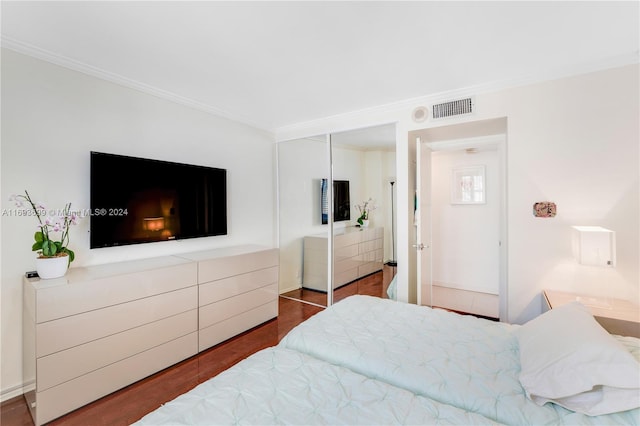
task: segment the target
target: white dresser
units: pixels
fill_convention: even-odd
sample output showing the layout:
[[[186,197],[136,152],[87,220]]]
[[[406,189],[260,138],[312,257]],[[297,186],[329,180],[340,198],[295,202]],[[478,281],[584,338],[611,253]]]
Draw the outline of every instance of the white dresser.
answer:
[[[374,228],[347,227],[337,230],[334,236],[334,289],[372,273],[381,270],[383,266],[384,228],[380,227]],[[304,236],[304,258],[303,287],[310,289],[326,292],[328,280],[327,269],[328,234],[323,234]]]
[[[277,316],[277,249],[254,246],[242,246],[176,256],[170,256],[70,269],[65,277],[51,280],[24,279],[23,337],[24,375],[27,402],[36,425],[41,425],[77,408],[196,354],[200,351]],[[214,327],[224,330],[211,338],[208,330]]]
[[[264,322],[278,315],[278,280],[279,258],[278,249],[262,249],[252,246],[244,246],[231,249],[221,249],[182,255],[180,256],[198,262],[198,348],[202,351],[240,333]]]

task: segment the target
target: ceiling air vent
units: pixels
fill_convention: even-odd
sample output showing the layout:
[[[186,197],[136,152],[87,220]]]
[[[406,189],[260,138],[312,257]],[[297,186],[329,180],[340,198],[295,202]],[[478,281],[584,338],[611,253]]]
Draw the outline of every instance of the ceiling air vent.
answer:
[[[433,119],[436,119],[454,116],[469,114],[473,112],[473,98],[464,98],[466,99],[461,99],[433,105],[431,110]]]

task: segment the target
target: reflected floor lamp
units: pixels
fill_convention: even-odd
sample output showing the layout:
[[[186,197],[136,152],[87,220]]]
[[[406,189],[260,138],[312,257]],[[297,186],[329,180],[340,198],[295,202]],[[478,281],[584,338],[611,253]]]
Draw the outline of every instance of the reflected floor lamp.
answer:
[[[392,225],[391,229],[392,239],[392,259],[386,263],[388,265],[393,267],[397,267],[397,263],[395,259],[395,239],[394,230],[395,226],[394,221],[394,197],[393,193],[394,185],[395,181],[390,181],[391,189],[391,205]]]

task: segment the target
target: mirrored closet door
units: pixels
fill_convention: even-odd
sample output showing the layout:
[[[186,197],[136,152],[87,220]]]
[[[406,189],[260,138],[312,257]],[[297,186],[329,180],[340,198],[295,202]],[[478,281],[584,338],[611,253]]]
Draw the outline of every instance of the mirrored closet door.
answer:
[[[281,296],[327,307],[328,271],[328,256],[329,228],[326,223],[329,211],[327,187],[330,181],[329,149],[326,134],[302,139],[280,142],[277,146],[280,265],[279,286]]]
[[[280,260],[280,296],[324,306],[353,294],[367,294],[383,296],[396,268],[386,268],[384,279],[381,272],[385,263],[394,259],[393,214],[393,181],[395,184],[395,125],[387,125],[289,141],[280,142],[277,148],[278,170]]]
[[[349,214],[341,214],[337,216],[333,227],[333,282],[334,294],[332,300],[336,302],[354,294],[364,294],[383,297],[394,270],[383,265],[393,258],[392,239],[392,211],[391,182],[395,182],[395,125],[391,124],[331,134],[331,155],[336,202],[340,202],[339,187],[345,188],[342,192],[348,192]]]

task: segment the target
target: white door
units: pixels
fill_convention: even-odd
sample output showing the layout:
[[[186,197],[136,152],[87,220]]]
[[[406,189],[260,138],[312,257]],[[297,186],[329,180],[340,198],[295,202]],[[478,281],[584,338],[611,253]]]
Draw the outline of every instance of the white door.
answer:
[[[418,305],[432,306],[431,289],[432,282],[431,269],[431,159],[431,150],[426,144],[421,142],[420,138],[416,138],[416,190],[415,201],[416,243],[415,247],[417,251],[417,301]]]

